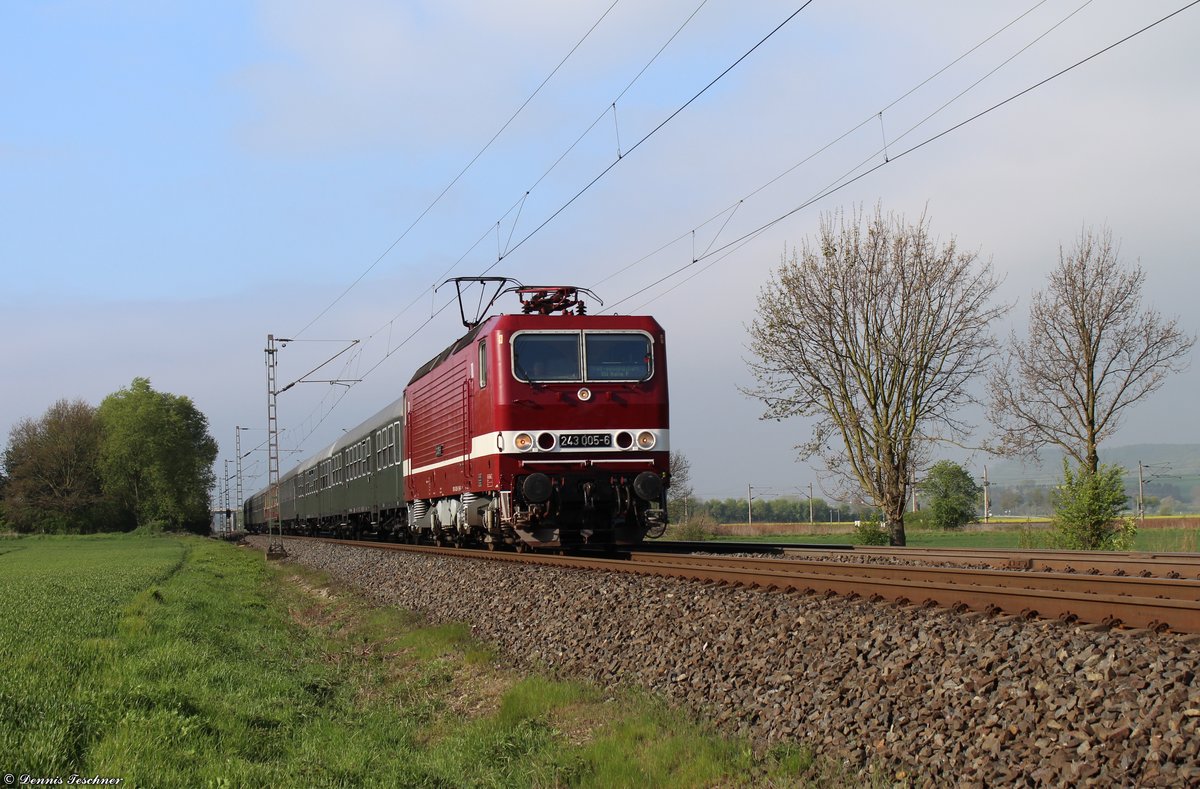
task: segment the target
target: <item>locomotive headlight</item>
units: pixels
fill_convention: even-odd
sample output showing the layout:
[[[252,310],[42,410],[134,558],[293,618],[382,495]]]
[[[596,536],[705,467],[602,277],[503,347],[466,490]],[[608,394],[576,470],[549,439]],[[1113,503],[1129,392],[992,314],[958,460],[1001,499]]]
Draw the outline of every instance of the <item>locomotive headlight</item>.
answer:
[[[525,452],[531,450],[534,445],[534,439],[529,433],[519,433],[514,440],[515,447],[520,451]]]
[[[653,449],[656,443],[656,437],[651,431],[641,431],[637,437],[637,443],[639,448],[645,450]]]
[[[578,389],[577,395],[580,401],[585,402],[589,401],[592,397],[592,393],[590,389],[585,387]]]

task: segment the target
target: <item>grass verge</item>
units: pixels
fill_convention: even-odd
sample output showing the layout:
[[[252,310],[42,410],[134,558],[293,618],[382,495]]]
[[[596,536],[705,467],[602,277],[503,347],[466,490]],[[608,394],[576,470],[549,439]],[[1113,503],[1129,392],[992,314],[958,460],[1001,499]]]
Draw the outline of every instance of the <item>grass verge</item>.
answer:
[[[126,785],[219,787],[258,784],[324,786],[794,786],[854,783],[841,767],[795,745],[760,753],[642,695],[511,672],[461,626],[427,626],[411,613],[373,606],[315,573],[293,565],[267,566],[260,553],[197,538],[125,536],[21,540],[21,550],[0,554],[0,657],[7,668],[0,680],[0,770],[37,777],[100,776],[123,778]]]

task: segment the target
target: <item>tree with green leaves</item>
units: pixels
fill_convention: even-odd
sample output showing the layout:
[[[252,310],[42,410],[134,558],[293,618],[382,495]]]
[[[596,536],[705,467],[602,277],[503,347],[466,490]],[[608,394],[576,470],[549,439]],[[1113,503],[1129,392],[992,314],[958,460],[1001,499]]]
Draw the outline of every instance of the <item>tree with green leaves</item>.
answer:
[[[1103,464],[1094,472],[1085,464],[1079,464],[1073,471],[1069,461],[1064,458],[1063,467],[1064,482],[1053,491],[1054,513],[1053,525],[1057,547],[1081,550],[1129,550],[1136,532],[1136,525],[1133,518],[1120,516],[1127,502],[1122,475],[1122,469],[1118,466]]]
[[[105,490],[120,501],[133,515],[138,526],[157,524],[167,528],[186,528],[206,533],[209,522],[209,495],[216,481],[212,467],[217,455],[217,444],[208,432],[207,420],[188,397],[159,392],[152,388],[148,379],[139,377],[132,381],[131,386],[106,397],[97,412],[104,432],[99,455],[99,466]]]
[[[97,456],[101,438],[101,430],[95,408],[81,400],[70,401],[63,399],[53,404],[40,419],[23,418],[11,430],[3,458],[8,479],[3,492],[5,518],[14,529],[23,532],[97,531],[111,527],[112,509],[103,492],[97,465]]]
[[[942,529],[955,529],[975,520],[978,509],[977,503],[982,490],[967,470],[953,461],[943,460],[933,465],[928,471],[924,480],[917,487],[928,499],[928,518],[930,525]]]
[[[915,224],[877,209],[872,217],[858,212],[822,216],[817,239],[784,261],[759,294],[757,315],[750,328],[751,369],[759,385],[745,391],[765,403],[764,419],[807,417],[812,425],[811,439],[798,447],[802,457],[821,457],[843,495],[862,495],[882,511],[891,544],[905,545],[904,513],[910,481],[932,442],[968,433],[970,427],[957,420],[956,410],[975,399],[970,382],[987,369],[995,347],[989,325],[1008,309],[991,301],[998,283],[976,252],[959,248],[953,238],[939,242],[923,216]]]

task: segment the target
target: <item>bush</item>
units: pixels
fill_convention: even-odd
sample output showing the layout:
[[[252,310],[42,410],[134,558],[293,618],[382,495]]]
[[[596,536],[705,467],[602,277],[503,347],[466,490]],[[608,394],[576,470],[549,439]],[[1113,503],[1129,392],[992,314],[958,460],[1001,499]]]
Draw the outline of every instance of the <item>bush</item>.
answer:
[[[920,490],[928,496],[930,501],[926,516],[934,527],[947,530],[960,528],[975,519],[977,510],[977,501],[982,489],[974,481],[970,474],[961,466],[950,461],[940,461],[930,468],[926,478],[919,486]]]
[[[855,526],[855,543],[863,545],[890,545],[890,537],[886,529],[884,529],[880,521],[874,520],[859,520]]]
[[[906,514],[904,520],[906,531],[917,530],[931,530],[939,527],[933,520],[930,510],[924,509],[916,512],[911,512]]]
[[[1017,527],[1018,547],[1023,550],[1034,549],[1062,549],[1063,547],[1052,525],[1047,526],[1043,525],[1031,524],[1027,522]]]
[[[150,521],[139,525],[133,530],[133,533],[142,536],[158,536],[172,530],[169,523],[162,519],[154,519]]]
[[[1054,493],[1055,512],[1053,521],[1054,541],[1058,548],[1081,550],[1127,550],[1132,547],[1137,528],[1134,518],[1120,516],[1127,500],[1122,479],[1122,470],[1119,466],[1101,465],[1095,474],[1083,467],[1073,472],[1064,459],[1064,480]]]
[[[711,516],[703,515],[694,515],[688,520],[674,526],[669,534],[669,538],[681,541],[704,541],[712,538],[715,534],[715,530],[718,524]]]

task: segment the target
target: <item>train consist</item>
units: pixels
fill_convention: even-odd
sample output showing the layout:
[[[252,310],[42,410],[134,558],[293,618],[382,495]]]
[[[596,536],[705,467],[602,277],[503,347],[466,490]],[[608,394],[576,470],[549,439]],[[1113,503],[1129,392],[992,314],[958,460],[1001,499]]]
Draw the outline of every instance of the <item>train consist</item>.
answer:
[[[523,312],[467,322],[468,332],[415,372],[399,399],[281,477],[278,491],[262,490],[247,499],[243,513],[248,530],[263,532],[274,517],[285,533],[391,537],[413,542],[527,549],[633,544],[661,534],[666,524],[666,491],[669,484],[669,409],[664,329],[650,316],[587,316],[581,289],[570,287],[517,287],[501,291],[518,296]]]

